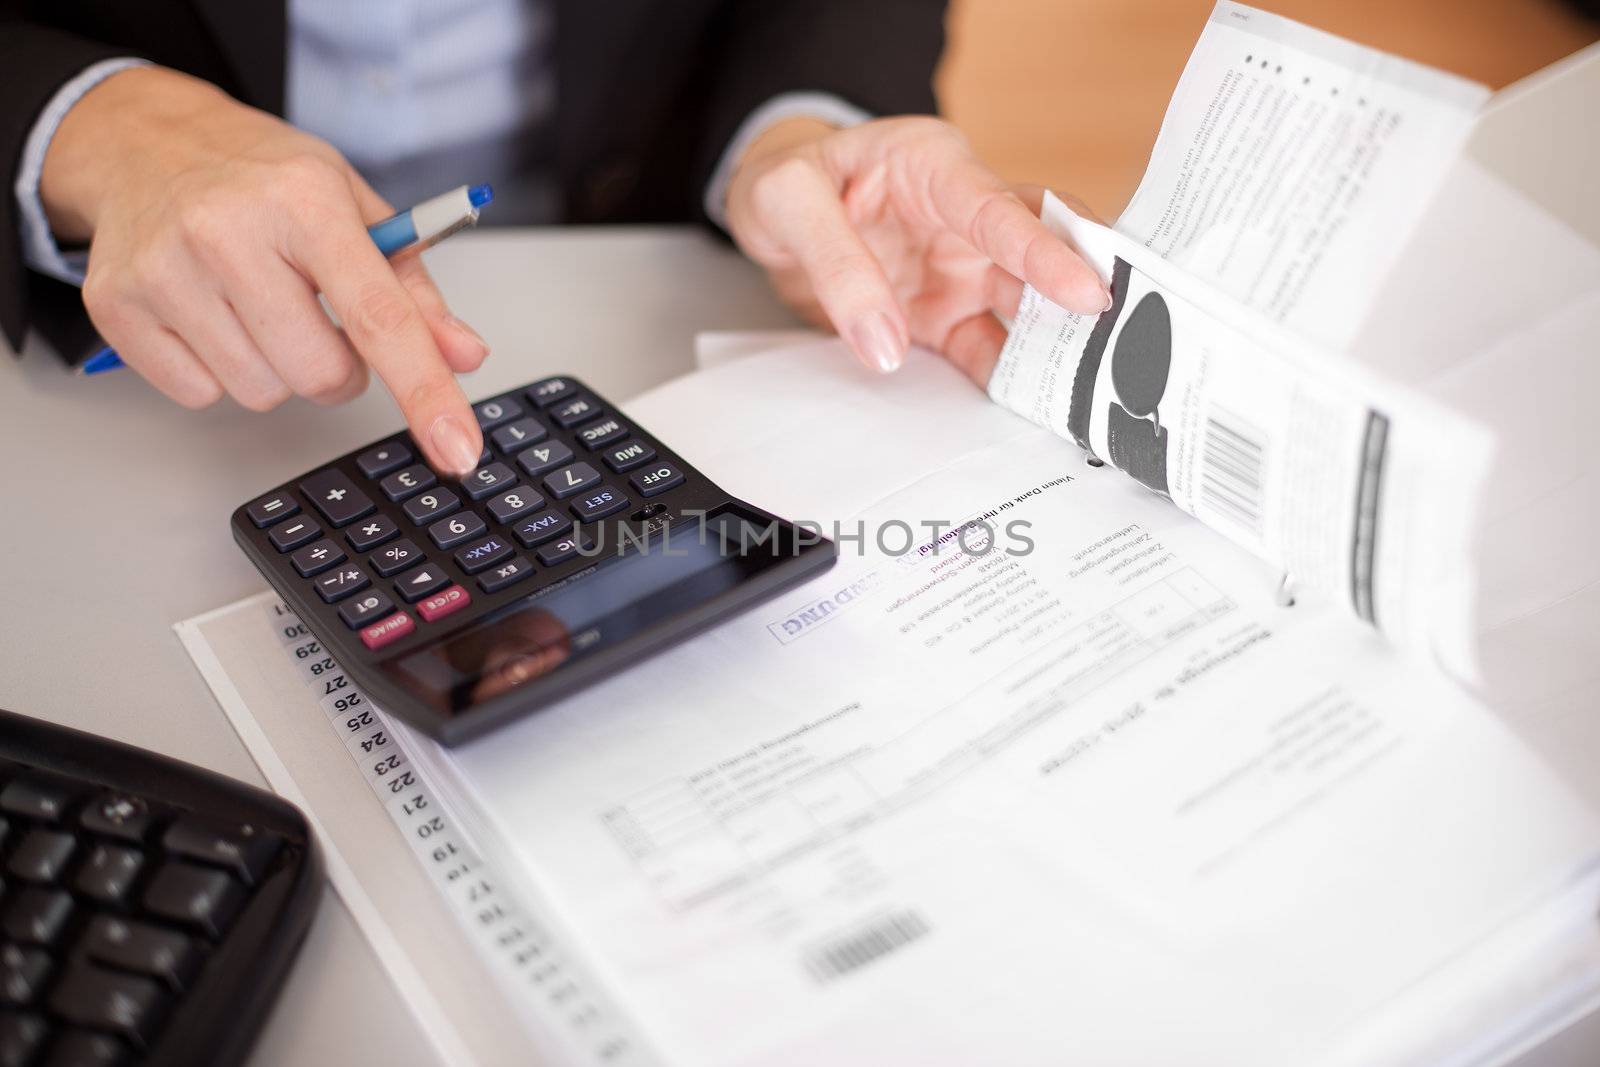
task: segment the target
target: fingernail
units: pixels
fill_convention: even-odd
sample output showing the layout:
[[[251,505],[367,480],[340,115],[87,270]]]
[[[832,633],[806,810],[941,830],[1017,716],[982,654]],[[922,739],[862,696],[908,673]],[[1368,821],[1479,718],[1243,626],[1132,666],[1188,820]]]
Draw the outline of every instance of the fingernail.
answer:
[[[1102,287],[1103,297],[1103,304],[1098,313],[1103,313],[1110,310],[1114,302],[1113,296],[1111,292],[1108,288]]]
[[[854,327],[850,336],[853,347],[881,371],[887,373],[894,371],[901,365],[904,355],[897,331],[886,314],[880,311],[872,313]]]
[[[485,352],[489,351],[487,342],[467,323],[451,314],[447,314],[445,319],[446,323],[478,345]]]
[[[471,436],[464,422],[456,416],[445,415],[437,418],[430,431],[430,438],[438,458],[450,468],[452,474],[469,474],[477,465],[480,450],[472,442]]]

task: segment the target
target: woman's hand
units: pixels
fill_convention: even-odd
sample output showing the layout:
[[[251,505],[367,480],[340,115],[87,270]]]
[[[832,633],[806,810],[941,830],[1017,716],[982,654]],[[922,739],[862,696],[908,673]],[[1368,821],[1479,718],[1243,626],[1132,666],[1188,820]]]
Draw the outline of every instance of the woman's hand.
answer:
[[[228,394],[250,410],[268,410],[295,393],[328,404],[350,399],[365,388],[369,365],[385,381],[431,464],[461,474],[476,467],[482,435],[454,375],[478,367],[488,350],[476,333],[453,316],[416,255],[386,262],[364,229],[393,211],[331,146],[186,75],[155,67],[121,71],[97,86],[71,109],[50,143],[41,180],[41,197],[58,240],[91,242],[83,300],[100,334],[128,364],[179,404],[201,408]],[[332,323],[316,297],[323,294],[344,328]]]
[[[811,119],[790,119],[762,133],[741,158],[727,192],[729,231],[746,254],[767,269],[780,296],[808,318],[832,325],[866,364],[886,372],[899,367],[910,341],[940,351],[981,386],[986,385],[1006,335],[993,313],[1014,314],[1024,280],[1067,309],[1092,315],[1110,306],[1110,295],[1093,270],[1046,228],[1020,195],[976,160],[961,134],[948,124],[930,117],[885,118],[842,131]]]

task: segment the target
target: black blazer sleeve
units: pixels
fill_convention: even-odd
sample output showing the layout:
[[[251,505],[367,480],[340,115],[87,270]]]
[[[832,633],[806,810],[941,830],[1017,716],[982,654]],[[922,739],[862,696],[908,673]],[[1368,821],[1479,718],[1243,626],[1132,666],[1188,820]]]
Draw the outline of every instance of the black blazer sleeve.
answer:
[[[945,0],[729,0],[714,52],[713,67],[707,88],[704,125],[689,170],[694,203],[688,217],[702,216],[699,200],[722,153],[746,117],[769,99],[788,92],[815,91],[832,94],[875,115],[930,114],[937,110],[932,82],[944,44]]]
[[[0,176],[5,179],[0,194],[0,329],[13,348],[20,351],[27,323],[29,273],[23,263],[19,220],[13,183],[20,164],[23,147],[39,114],[57,90],[86,68],[103,59],[129,55],[128,50],[20,20],[5,3],[0,3],[0,72],[4,72],[0,98]]]

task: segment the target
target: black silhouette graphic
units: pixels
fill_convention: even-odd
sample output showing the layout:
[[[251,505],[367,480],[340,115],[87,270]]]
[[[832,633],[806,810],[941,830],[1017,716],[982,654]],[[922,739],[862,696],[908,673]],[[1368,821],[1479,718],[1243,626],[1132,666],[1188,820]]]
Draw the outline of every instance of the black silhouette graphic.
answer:
[[[1118,401],[1108,406],[1108,444],[1111,463],[1157,492],[1169,495],[1167,476],[1168,429],[1160,425],[1158,408],[1168,383],[1172,350],[1172,333],[1169,309],[1159,293],[1149,292],[1138,302],[1117,338],[1112,358],[1111,378]]]

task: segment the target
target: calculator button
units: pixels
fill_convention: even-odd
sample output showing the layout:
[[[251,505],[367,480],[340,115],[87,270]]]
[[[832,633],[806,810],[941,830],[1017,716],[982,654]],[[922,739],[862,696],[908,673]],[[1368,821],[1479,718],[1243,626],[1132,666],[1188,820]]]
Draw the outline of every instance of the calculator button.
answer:
[[[537,383],[527,390],[525,396],[539,408],[545,408],[575,395],[578,390],[577,384],[567,378],[553,377]]]
[[[423,554],[420,548],[409,539],[403,539],[383,548],[369,557],[369,562],[381,577],[388,577],[421,561]]]
[[[457,551],[454,557],[458,565],[469,574],[476,574],[512,552],[512,546],[506,537],[497,534],[482,538]]]
[[[581,521],[593,521],[629,507],[629,500],[616,490],[606,485],[597,490],[574,501],[570,506],[571,511]]]
[[[301,492],[333,527],[342,527],[372,511],[374,507],[372,500],[357,488],[345,474],[337,470],[326,470],[300,483]]]
[[[572,527],[572,519],[564,514],[554,511],[545,511],[521,522],[512,531],[524,547],[532,547],[543,543],[564,533]]]
[[[265,528],[273,523],[298,513],[300,509],[298,504],[288,493],[280,493],[259,499],[247,507],[247,514],[257,528]]]
[[[417,610],[425,622],[433,622],[470,605],[471,601],[470,595],[461,585],[453,585],[436,594],[428,597],[417,603]]]
[[[413,632],[415,627],[410,616],[402,612],[388,617],[361,630],[360,637],[368,649],[374,651],[403,638]]]
[[[465,512],[439,520],[428,528],[429,536],[440,549],[449,549],[483,533],[487,528],[482,518],[471,512]]]
[[[544,566],[552,566],[575,556],[580,550],[581,544],[576,535],[571,535],[538,549],[535,555]]]
[[[75,850],[75,839],[67,833],[39,828],[30,831],[20,839],[6,867],[8,874],[21,881],[45,883],[55,882]]]
[[[329,539],[323,539],[297,550],[290,558],[295,568],[302,577],[311,577],[346,559],[345,554],[336,543]]]
[[[627,425],[611,416],[584,427],[578,431],[578,437],[589,450],[595,451],[626,438],[631,431]]]
[[[353,549],[358,552],[365,552],[388,541],[399,534],[399,528],[389,517],[382,515],[367,518],[346,532],[346,537]]]
[[[598,483],[601,477],[599,473],[586,463],[578,463],[554,472],[546,477],[543,482],[546,489],[557,499],[566,499]]]
[[[12,779],[0,792],[0,811],[37,821],[54,822],[60,819],[75,798],[76,787],[67,781],[41,776],[29,776]]]
[[[497,448],[508,454],[538,442],[548,437],[549,431],[542,423],[531,417],[524,417],[493,431],[491,438]]]
[[[460,501],[456,494],[447,489],[435,488],[408,501],[403,505],[405,512],[415,524],[422,525],[452,513],[460,507]]]
[[[553,409],[549,414],[561,428],[571,428],[600,416],[604,410],[592,397],[579,396]]]
[[[94,833],[109,836],[136,844],[142,841],[156,819],[146,803],[138,797],[109,792],[86,806],[79,819],[82,827]]]
[[[499,494],[488,501],[486,506],[492,517],[499,523],[508,524],[520,516],[539,509],[545,506],[545,499],[538,493],[525,485],[518,485]]]
[[[502,397],[474,405],[474,412],[482,430],[486,432],[504,423],[522,416],[524,409],[517,401],[509,397]]]
[[[121,845],[96,844],[76,874],[74,889],[79,893],[103,903],[119,904],[127,895],[143,866],[143,853]]]
[[[514,483],[517,477],[505,463],[494,462],[479,468],[461,480],[463,488],[473,500],[480,500]]]
[[[551,441],[537,446],[524,449],[517,454],[518,463],[531,478],[572,461],[575,457],[571,449],[559,441]]]
[[[8,888],[0,924],[0,934],[7,940],[23,944],[38,945],[50,945],[58,938],[73,913],[72,897],[61,889],[30,888],[18,889]]]
[[[159,917],[194,927],[214,938],[224,933],[244,902],[245,895],[240,884],[225,871],[172,860],[160,869],[144,892],[144,906]]]
[[[394,603],[384,594],[374,591],[369,591],[341,605],[338,614],[349,628],[358,629],[386,615],[394,610]]]
[[[95,917],[83,935],[82,942],[84,953],[97,962],[160,979],[172,988],[182,988],[193,978],[201,962],[197,942],[176,931],[103,913]]]
[[[670,463],[661,463],[630,476],[629,482],[642,496],[649,497],[665,492],[683,483],[684,479],[683,472]]]
[[[603,455],[604,462],[613,471],[619,473],[625,472],[648,462],[656,457],[655,450],[642,442],[635,441],[617,445],[606,450]]]
[[[328,603],[334,603],[364,588],[370,583],[370,579],[359,567],[345,566],[315,580],[315,584],[323,600]]]
[[[112,1032],[141,1047],[154,1035],[167,1010],[167,994],[157,983],[146,978],[100,968],[79,961],[73,964],[55,986],[49,1002],[52,1010],[69,1023],[88,1029]],[[64,1059],[60,1062],[82,1063],[81,1059]],[[53,1054],[63,1051],[59,1042]]]
[[[449,583],[449,579],[442,567],[435,564],[425,564],[399,576],[394,584],[401,597],[409,603],[413,603]]]
[[[410,449],[400,441],[395,440],[374,447],[360,454],[356,461],[358,467],[367,478],[376,479],[388,474],[411,462],[414,457]]]
[[[523,557],[515,557],[478,578],[478,583],[485,593],[494,593],[525,578],[534,572],[533,566]]]
[[[321,536],[322,529],[309,519],[299,518],[275,527],[269,531],[269,541],[281,552],[287,552]]]
[[[431,469],[421,464],[416,464],[383,478],[380,486],[391,501],[400,501],[435,484],[436,478]]]
[[[12,1006],[25,1004],[34,999],[42,990],[51,965],[51,957],[43,951],[6,944],[0,946],[0,1005]]]

